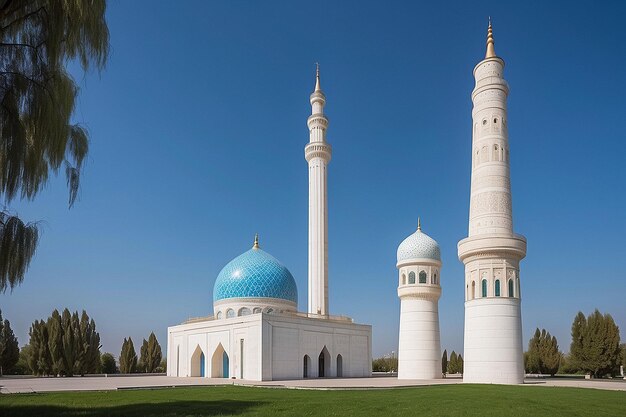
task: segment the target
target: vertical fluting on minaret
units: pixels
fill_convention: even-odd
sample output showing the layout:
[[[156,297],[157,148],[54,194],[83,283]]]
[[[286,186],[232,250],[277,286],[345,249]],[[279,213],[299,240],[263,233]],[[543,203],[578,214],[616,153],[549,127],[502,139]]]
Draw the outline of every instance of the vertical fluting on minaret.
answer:
[[[485,58],[474,67],[475,87],[472,93],[473,109],[472,164],[468,238],[459,241],[458,250],[459,258],[465,265],[465,327],[464,350],[464,382],[473,382],[514,384],[523,382],[523,370],[519,265],[526,253],[526,239],[513,232],[512,204],[510,178],[510,160],[506,101],[509,92],[508,83],[503,79],[504,61],[495,54],[492,26],[489,21]]]
[[[331,146],[326,143],[326,132],[328,125],[328,120],[324,114],[325,96],[321,89],[320,82],[319,65],[317,65],[315,90],[310,97],[312,112],[307,121],[311,139],[305,148],[305,155],[309,168],[309,229],[308,262],[308,313],[325,316],[329,315],[328,300],[328,218],[327,195],[327,167],[331,157]]]

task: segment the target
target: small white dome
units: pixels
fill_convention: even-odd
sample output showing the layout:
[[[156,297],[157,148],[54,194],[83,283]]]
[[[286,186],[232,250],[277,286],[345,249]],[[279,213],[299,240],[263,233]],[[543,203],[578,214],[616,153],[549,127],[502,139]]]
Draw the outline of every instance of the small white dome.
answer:
[[[397,263],[407,260],[421,258],[430,259],[438,261],[441,261],[440,250],[438,243],[428,235],[422,232],[419,224],[416,232],[406,238],[399,246],[397,250]]]

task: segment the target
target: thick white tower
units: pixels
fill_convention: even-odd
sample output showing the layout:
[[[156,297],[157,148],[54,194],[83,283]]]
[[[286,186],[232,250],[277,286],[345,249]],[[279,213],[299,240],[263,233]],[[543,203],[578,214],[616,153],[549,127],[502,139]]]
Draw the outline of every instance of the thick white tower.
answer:
[[[400,323],[398,357],[398,379],[430,379],[441,378],[441,353],[438,308],[438,301],[441,295],[440,278],[440,270],[442,265],[440,255],[440,249],[437,242],[421,231],[421,225],[418,218],[418,226],[417,231],[405,239],[398,248],[397,255],[397,266],[399,272],[398,295],[401,301]]]
[[[329,315],[328,300],[328,249],[327,166],[331,158],[332,147],[326,142],[326,132],[328,125],[328,120],[324,114],[325,96],[320,86],[319,64],[316,73],[316,82],[315,89],[310,98],[312,113],[307,122],[310,133],[310,141],[305,148],[305,155],[309,168],[309,224],[308,273],[308,313],[325,316]]]
[[[464,346],[464,382],[514,384],[523,383],[524,376],[521,321],[519,263],[526,255],[526,238],[513,232],[509,158],[508,124],[506,103],[509,87],[503,77],[504,61],[495,55],[491,21],[488,30],[486,57],[474,67],[475,87],[472,93],[473,109],[472,113],[473,125],[471,189],[470,201],[469,236],[458,243],[458,257],[465,265],[465,323]]]

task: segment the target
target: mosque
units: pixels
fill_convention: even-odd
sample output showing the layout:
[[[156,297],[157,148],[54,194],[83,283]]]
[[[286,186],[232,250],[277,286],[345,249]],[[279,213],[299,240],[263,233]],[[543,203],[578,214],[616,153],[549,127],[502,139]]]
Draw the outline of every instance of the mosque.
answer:
[[[296,283],[288,269],[268,253],[262,250],[256,235],[252,248],[229,262],[220,272],[215,282],[212,316],[189,320],[180,325],[169,327],[167,344],[168,376],[191,376],[246,379],[255,381],[331,377],[367,377],[371,375],[372,351],[372,330],[370,325],[357,324],[347,317],[329,315],[328,299],[327,167],[333,150],[326,140],[328,120],[324,114],[326,99],[321,89],[318,66],[315,88],[310,97],[312,113],[307,122],[310,134],[305,153],[309,174],[308,312],[298,312]],[[503,76],[504,61],[495,54],[492,26],[489,21],[485,58],[474,67],[475,86],[472,95],[472,162],[468,237],[458,242],[458,257],[465,266],[464,382],[511,384],[523,383],[524,372],[522,339],[519,264],[526,254],[526,238],[513,232],[509,142],[506,104],[509,88]],[[438,301],[442,294],[440,283],[442,263],[439,244],[424,232],[418,219],[417,230],[401,242],[397,250],[398,294],[401,303],[398,356],[398,379],[436,379],[442,377]]]
[[[261,249],[257,235],[252,248],[230,261],[218,274],[213,291],[213,316],[189,320],[182,324],[168,328],[168,376],[193,376],[219,378],[233,378],[259,381],[327,377],[365,377],[371,375],[372,351],[372,326],[354,323],[350,317],[329,315],[328,302],[328,276],[327,167],[333,150],[326,140],[328,120],[324,114],[326,99],[321,87],[318,66],[314,91],[310,97],[312,113],[307,122],[311,139],[304,149],[309,168],[309,233],[308,272],[308,312],[298,312],[298,292],[295,280],[289,270],[275,258]]]

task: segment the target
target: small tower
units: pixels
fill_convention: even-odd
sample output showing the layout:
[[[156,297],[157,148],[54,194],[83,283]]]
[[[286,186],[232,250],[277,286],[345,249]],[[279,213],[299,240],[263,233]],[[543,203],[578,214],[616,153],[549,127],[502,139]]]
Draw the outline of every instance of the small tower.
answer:
[[[472,163],[468,237],[458,242],[458,256],[465,266],[465,280],[464,382],[479,383],[521,384],[524,377],[521,314],[519,264],[526,254],[526,238],[515,233],[513,227],[507,107],[508,85],[503,77],[504,61],[495,54],[491,21],[488,28],[485,58],[474,67],[475,87],[472,93],[473,108]]]
[[[401,301],[398,359],[398,379],[432,379],[441,378],[441,352],[438,307],[438,301],[441,295],[440,278],[441,263],[440,249],[436,241],[422,232],[419,218],[417,231],[405,239],[399,246],[397,252],[397,266],[399,273],[398,295]]]
[[[327,191],[327,167],[331,157],[332,148],[326,141],[326,132],[328,125],[328,120],[324,114],[325,96],[321,89],[320,80],[319,65],[317,65],[315,90],[310,97],[312,112],[307,121],[310,134],[310,141],[305,147],[305,158],[308,163],[309,171],[309,228],[308,265],[308,314],[327,316],[329,312],[328,303],[328,222]]]

